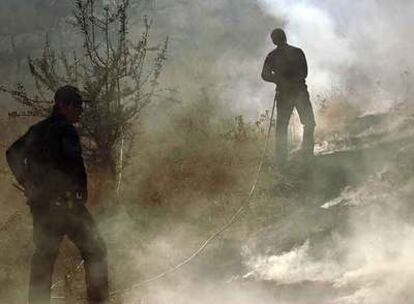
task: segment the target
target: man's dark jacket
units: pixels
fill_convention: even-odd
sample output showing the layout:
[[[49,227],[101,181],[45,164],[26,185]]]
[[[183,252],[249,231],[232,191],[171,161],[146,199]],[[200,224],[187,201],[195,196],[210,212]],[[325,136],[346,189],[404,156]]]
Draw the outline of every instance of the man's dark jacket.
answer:
[[[31,127],[25,135],[15,142],[7,152],[8,160],[13,172],[13,159],[14,149],[24,154],[23,158],[17,158],[18,162],[24,161],[24,174],[16,177],[26,190],[30,204],[39,205],[68,194],[77,195],[82,201],[86,201],[87,195],[87,180],[86,173],[81,153],[82,154],[79,136],[74,126],[60,114],[55,113]]]
[[[265,60],[262,73],[262,78],[266,81],[276,83],[279,91],[295,89],[299,86],[304,86],[308,71],[306,59],[302,50],[287,44],[279,46],[276,49],[269,53]]]

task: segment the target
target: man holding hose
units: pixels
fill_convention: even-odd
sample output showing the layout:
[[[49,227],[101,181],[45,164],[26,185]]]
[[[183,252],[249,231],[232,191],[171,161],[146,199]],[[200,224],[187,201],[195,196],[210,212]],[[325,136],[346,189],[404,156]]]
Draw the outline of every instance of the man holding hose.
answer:
[[[276,123],[276,165],[281,168],[285,168],[288,156],[287,139],[288,126],[290,118],[294,108],[297,109],[303,128],[303,137],[301,151],[305,159],[312,157],[314,148],[314,136],[315,122],[314,115],[305,80],[308,72],[306,59],[302,50],[288,44],[285,32],[279,28],[272,31],[271,36],[272,41],[277,47],[266,56],[261,75],[264,81],[275,83],[276,85],[277,114]]]

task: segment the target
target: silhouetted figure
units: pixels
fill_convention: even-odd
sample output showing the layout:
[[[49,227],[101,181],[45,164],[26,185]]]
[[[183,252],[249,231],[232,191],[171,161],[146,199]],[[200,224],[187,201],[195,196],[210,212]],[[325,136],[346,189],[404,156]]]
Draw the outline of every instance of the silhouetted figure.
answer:
[[[313,155],[314,145],[314,135],[315,121],[312,106],[310,102],[309,95],[305,80],[308,72],[306,59],[302,50],[287,44],[285,32],[281,29],[275,29],[271,34],[271,40],[278,47],[268,54],[265,60],[262,72],[262,79],[276,84],[277,113],[276,124],[276,162],[278,166],[284,167],[286,163],[288,154],[287,145],[287,136],[289,120],[294,108],[297,109],[301,122],[304,128],[303,132],[302,153],[304,157],[309,157]]]
[[[105,244],[99,234],[95,222],[85,206],[87,195],[87,177],[81,153],[81,147],[78,132],[72,124],[78,122],[83,109],[83,100],[77,88],[70,86],[64,86],[57,90],[54,97],[55,103],[52,114],[47,118],[31,127],[26,134],[14,143],[7,151],[7,160],[19,183],[24,187],[33,218],[33,235],[35,250],[32,259],[29,292],[29,304],[45,304],[50,303],[51,284],[53,269],[59,246],[65,234],[78,247],[84,262],[87,290],[88,303],[104,303],[108,296],[108,275]]]

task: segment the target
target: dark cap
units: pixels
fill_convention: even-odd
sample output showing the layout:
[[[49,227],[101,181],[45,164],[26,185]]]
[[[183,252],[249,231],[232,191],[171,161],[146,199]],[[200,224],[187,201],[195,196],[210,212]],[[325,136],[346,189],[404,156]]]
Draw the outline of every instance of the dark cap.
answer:
[[[87,102],[87,100],[83,99],[79,90],[79,89],[73,86],[69,85],[65,85],[57,89],[55,93],[54,98],[55,103],[59,102],[63,102],[68,104],[71,103],[80,103]]]

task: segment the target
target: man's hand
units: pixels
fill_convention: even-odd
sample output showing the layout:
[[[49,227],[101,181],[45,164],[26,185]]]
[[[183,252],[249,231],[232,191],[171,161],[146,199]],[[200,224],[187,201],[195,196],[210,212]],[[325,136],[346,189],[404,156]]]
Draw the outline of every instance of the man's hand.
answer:
[[[272,70],[271,66],[271,62],[270,53],[266,58],[263,66],[261,76],[264,81],[271,82],[276,84],[277,82],[277,75],[276,71]]]
[[[263,80],[277,84],[277,80],[278,76],[276,72],[264,67],[261,75]]]

